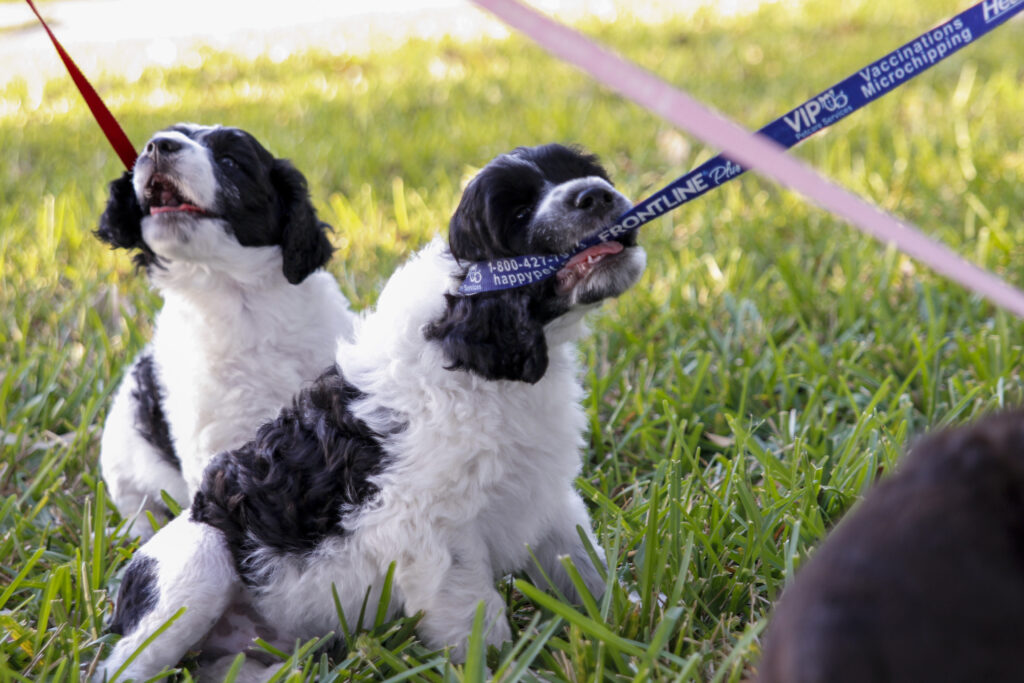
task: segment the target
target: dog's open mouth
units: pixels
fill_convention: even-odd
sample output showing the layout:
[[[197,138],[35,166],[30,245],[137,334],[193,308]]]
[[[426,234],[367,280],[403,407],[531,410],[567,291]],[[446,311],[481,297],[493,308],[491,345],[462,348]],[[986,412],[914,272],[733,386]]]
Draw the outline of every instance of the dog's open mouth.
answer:
[[[562,294],[568,293],[588,276],[600,262],[609,257],[621,253],[625,248],[622,243],[615,241],[608,241],[593,246],[573,256],[565,266],[556,274],[558,291]]]
[[[144,195],[148,208],[148,212],[153,215],[176,212],[183,212],[207,215],[205,210],[187,201],[184,197],[180,189],[172,179],[160,173],[156,173],[151,177],[144,190]]]

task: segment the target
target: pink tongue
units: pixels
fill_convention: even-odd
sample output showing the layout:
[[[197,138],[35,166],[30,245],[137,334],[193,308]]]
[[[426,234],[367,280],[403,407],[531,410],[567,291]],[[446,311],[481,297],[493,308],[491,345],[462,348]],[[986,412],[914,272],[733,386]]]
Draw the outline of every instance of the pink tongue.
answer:
[[[152,214],[157,214],[171,212],[190,212],[203,214],[205,211],[199,207],[191,204],[181,204],[174,206],[163,206],[151,207],[150,212]]]
[[[609,241],[595,245],[572,257],[565,267],[568,268],[585,262],[592,257],[598,257],[620,253],[624,248],[621,243],[614,241]]]

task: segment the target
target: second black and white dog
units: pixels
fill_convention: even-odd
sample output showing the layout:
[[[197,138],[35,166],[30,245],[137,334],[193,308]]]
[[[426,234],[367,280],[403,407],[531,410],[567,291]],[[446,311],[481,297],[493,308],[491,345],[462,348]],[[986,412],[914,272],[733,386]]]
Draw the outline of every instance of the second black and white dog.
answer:
[[[299,389],[333,363],[337,340],[351,336],[352,316],[334,278],[322,268],[333,251],[309,198],[305,177],[286,160],[274,158],[250,134],[235,128],[181,124],[154,134],[130,172],[111,183],[108,203],[96,235],[113,246],[137,251],[135,260],[164,298],[151,341],[130,367],[111,407],[103,433],[100,458],[102,474],[121,515],[133,519],[132,532],[145,538],[153,533],[144,512],[163,518],[168,514],[160,495],[161,489],[186,506],[199,486],[204,467],[217,452],[245,444],[259,424],[275,416]]]
[[[142,547],[126,571],[110,630],[124,634],[99,674],[116,672],[135,649],[184,605],[188,610],[126,667],[127,677],[145,678],[176,662],[191,648],[200,647],[208,658],[243,650],[256,634],[287,649],[299,639],[339,630],[332,585],[351,623],[371,586],[371,614],[390,564],[395,563],[392,612],[423,613],[418,633],[430,647],[453,646],[453,658],[463,658],[477,604],[485,604],[488,644],[499,644],[511,636],[495,577],[522,569],[543,582],[530,557],[531,548],[547,576],[569,597],[578,597],[559,559],[570,556],[592,594],[601,595],[605,586],[576,529],[593,538],[588,513],[572,482],[579,473],[586,421],[575,342],[584,332],[584,314],[603,300],[621,294],[638,280],[645,266],[645,253],[631,240],[600,245],[574,258],[557,278],[506,292],[465,297],[456,294],[469,261],[500,256],[567,251],[582,237],[609,224],[631,206],[614,188],[595,158],[558,145],[518,149],[493,161],[469,184],[450,224],[449,246],[435,240],[392,276],[372,313],[358,323],[354,343],[339,345],[336,365],[242,448],[217,456],[208,467],[190,512],[171,522]],[[250,659],[245,679],[258,681],[266,672]]]

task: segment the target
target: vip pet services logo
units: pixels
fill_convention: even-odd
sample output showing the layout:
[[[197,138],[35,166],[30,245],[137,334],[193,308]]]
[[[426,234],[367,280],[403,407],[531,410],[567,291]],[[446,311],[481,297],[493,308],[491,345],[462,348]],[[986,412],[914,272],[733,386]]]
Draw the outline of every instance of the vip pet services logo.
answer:
[[[468,279],[471,284],[480,284],[483,278],[482,274],[479,269],[475,268],[469,270]]]
[[[848,104],[848,96],[842,91],[836,93],[834,88],[798,108],[790,115],[783,117],[785,122],[793,131],[797,133],[815,126],[822,112],[829,113],[841,110]]]

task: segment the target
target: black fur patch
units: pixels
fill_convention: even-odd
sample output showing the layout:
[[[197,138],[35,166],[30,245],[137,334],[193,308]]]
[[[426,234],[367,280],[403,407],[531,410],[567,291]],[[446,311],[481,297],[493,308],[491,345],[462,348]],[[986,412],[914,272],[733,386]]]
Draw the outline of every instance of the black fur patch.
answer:
[[[342,524],[343,509],[361,506],[379,491],[369,478],[385,466],[385,455],[380,445],[381,436],[353,416],[348,407],[363,395],[343,378],[335,366],[297,396],[292,406],[284,408],[275,420],[260,427],[255,439],[239,449],[217,455],[208,466],[192,507],[193,519],[214,526],[224,532],[242,578],[252,584],[247,561],[254,551],[268,548],[281,553],[302,553],[313,549],[325,536],[345,534]]]
[[[133,260],[138,268],[148,268],[156,263],[157,256],[143,240],[141,232],[141,223],[144,214],[135,194],[132,171],[127,171],[110,183],[108,201],[97,228],[94,232],[95,236],[115,248],[139,249]]]
[[[461,369],[470,371],[490,380],[509,380],[535,383],[543,377],[548,365],[547,347],[542,326],[555,317],[551,312],[540,310],[548,300],[530,297],[521,290],[482,294],[470,297],[448,295],[446,315],[427,326],[424,331],[425,339],[439,341],[450,364],[445,367],[451,370]]]
[[[156,583],[156,559],[143,555],[136,555],[131,561],[125,572],[119,589],[113,616],[109,625],[110,632],[124,636],[132,632],[140,620],[155,607],[159,597],[159,593]]]
[[[157,450],[162,458],[180,470],[181,466],[170,435],[169,426],[163,408],[163,394],[156,377],[152,355],[147,354],[140,357],[133,370],[135,388],[132,392],[132,397],[136,404],[135,419],[135,428],[144,439]]]
[[[245,246],[281,246],[284,274],[290,283],[297,284],[329,260],[334,250],[325,234],[331,227],[318,219],[309,195],[306,179],[288,160],[274,158],[250,133],[234,128],[221,127],[195,132],[186,127],[174,127],[177,131],[194,138],[210,149],[217,178],[219,209],[239,243]]]

